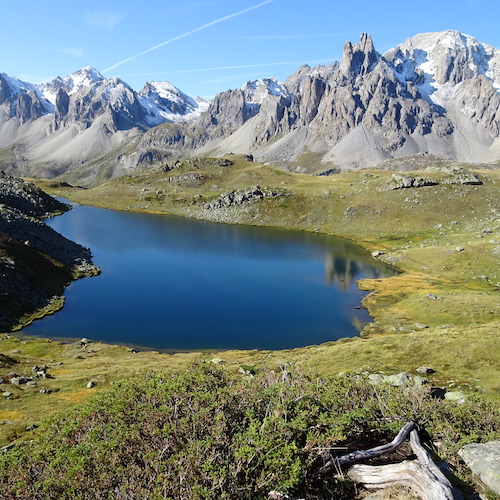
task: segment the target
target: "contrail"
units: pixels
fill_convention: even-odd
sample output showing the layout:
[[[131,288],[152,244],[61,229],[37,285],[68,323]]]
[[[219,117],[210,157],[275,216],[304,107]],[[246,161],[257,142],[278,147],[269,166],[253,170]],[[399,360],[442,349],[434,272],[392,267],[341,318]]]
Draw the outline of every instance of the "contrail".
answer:
[[[272,67],[280,65],[290,65],[294,64],[299,65],[304,64],[303,60],[299,61],[284,61],[269,63],[248,64],[244,65],[237,65],[213,67],[166,71],[158,72],[141,73],[125,74],[121,77],[138,77],[156,75],[164,75],[188,73],[203,72],[216,71],[232,69],[244,69],[266,67]],[[332,58],[327,59],[322,59],[307,61],[311,64],[318,64],[328,62],[332,62]]]
[[[220,18],[177,36],[130,57],[123,60],[111,66],[102,72],[105,73],[139,57],[151,52],[166,45],[212,26],[219,23],[244,14],[261,7],[276,0],[267,0],[258,4],[238,12]]]

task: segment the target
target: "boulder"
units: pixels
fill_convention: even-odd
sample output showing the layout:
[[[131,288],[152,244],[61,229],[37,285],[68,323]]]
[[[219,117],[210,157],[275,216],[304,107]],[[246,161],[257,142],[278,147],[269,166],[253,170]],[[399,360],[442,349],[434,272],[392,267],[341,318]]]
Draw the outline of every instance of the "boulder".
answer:
[[[375,374],[372,374],[368,375],[368,381],[374,385],[377,385],[383,382],[386,378],[386,376],[379,374],[373,373]]]
[[[445,393],[444,398],[447,400],[454,401],[458,403],[459,404],[463,403],[466,400],[467,396],[461,391],[451,391]]]
[[[458,453],[465,462],[470,468],[482,481],[485,485],[498,495],[500,495],[500,440],[483,443],[476,443],[467,445],[460,449]]]
[[[29,378],[31,377],[20,376],[18,377],[14,377],[10,379],[10,383],[13,385],[20,385],[25,384],[33,379]]]
[[[392,175],[387,181],[382,189],[386,191],[397,190],[401,189],[414,188],[429,186],[433,186],[438,184],[438,182],[430,178],[424,177],[413,177],[409,175],[392,174]]]
[[[433,368],[425,366],[420,366],[422,367],[419,367],[415,370],[419,373],[426,374],[431,374],[435,373],[435,370]]]
[[[427,383],[427,379],[422,377],[413,375],[407,372],[400,373],[387,376],[384,380],[384,382],[390,385],[401,387],[419,387],[426,383]]]

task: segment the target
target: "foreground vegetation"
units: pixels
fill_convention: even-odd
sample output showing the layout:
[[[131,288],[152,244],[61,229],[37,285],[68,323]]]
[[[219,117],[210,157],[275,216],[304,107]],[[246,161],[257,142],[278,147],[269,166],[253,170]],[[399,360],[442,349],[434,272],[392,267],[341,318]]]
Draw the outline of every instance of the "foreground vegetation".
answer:
[[[32,367],[46,365],[49,376],[30,386],[2,386],[11,394],[0,402],[0,444],[43,436],[43,440],[8,451],[3,473],[6,496],[44,497],[70,498],[73,486],[88,492],[87,497],[141,497],[142,488],[151,489],[151,498],[259,498],[276,487],[294,494],[353,497],[352,485],[338,479],[310,479],[318,464],[318,449],[358,441],[391,439],[403,420],[412,419],[429,431],[432,440],[441,442],[440,454],[458,466],[455,449],[466,442],[497,438],[500,391],[500,266],[500,170],[475,170],[483,184],[449,183],[451,169],[431,166],[405,174],[435,180],[436,184],[418,188],[392,189],[393,173],[383,170],[365,170],[320,177],[289,173],[232,155],[226,165],[209,158],[187,161],[166,172],[167,166],[126,176],[87,190],[52,181],[36,181],[46,190],[78,202],[115,209],[148,211],[219,221],[318,231],[350,238],[384,261],[400,269],[402,274],[381,280],[361,280],[360,287],[371,292],[363,302],[375,320],[364,328],[360,337],[294,350],[202,352],[166,354],[89,342],[64,343],[6,335],[0,342],[0,376],[13,371],[20,375],[30,375]],[[367,384],[368,373],[411,372],[423,365],[433,367],[427,388],[409,391]],[[224,194],[246,192],[255,185],[272,195],[241,203],[217,204]],[[431,398],[430,386],[462,391],[468,398],[463,405]],[[47,417],[82,405],[97,392],[98,398],[82,409],[50,424],[27,432]],[[282,367],[298,367],[291,379],[283,378]],[[224,367],[223,371],[205,366],[211,361]],[[176,413],[174,426],[172,413],[182,407],[187,413]],[[10,478],[13,469],[24,471]],[[191,368],[199,360],[204,368]],[[350,375],[331,378],[340,372]]]
[[[495,438],[500,435],[500,413],[495,405],[475,400],[459,405],[433,398],[425,388],[401,389],[371,386],[352,377],[319,377],[281,366],[272,371],[232,376],[226,370],[209,363],[196,366],[176,377],[154,374],[119,384],[74,413],[56,419],[37,431],[44,438],[19,447],[0,459],[0,492],[4,497],[57,499],[88,498],[254,499],[268,497],[269,492],[274,491],[310,498],[354,498],[358,495],[353,485],[340,474],[319,475],[318,470],[328,458],[332,448],[342,453],[354,446],[366,446],[392,439],[404,422],[415,421],[431,440],[440,443],[439,454],[455,463],[454,453],[460,445],[479,439]]]

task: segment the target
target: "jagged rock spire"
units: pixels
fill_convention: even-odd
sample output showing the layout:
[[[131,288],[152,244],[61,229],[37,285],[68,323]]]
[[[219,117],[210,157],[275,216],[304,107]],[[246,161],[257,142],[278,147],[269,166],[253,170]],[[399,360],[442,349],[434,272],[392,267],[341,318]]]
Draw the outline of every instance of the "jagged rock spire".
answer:
[[[353,45],[349,42],[346,42],[344,46],[344,52],[340,68],[344,74],[355,77],[359,75],[363,76],[372,69],[380,57],[380,55],[375,51],[372,38],[368,33],[362,33],[360,37],[360,42]]]

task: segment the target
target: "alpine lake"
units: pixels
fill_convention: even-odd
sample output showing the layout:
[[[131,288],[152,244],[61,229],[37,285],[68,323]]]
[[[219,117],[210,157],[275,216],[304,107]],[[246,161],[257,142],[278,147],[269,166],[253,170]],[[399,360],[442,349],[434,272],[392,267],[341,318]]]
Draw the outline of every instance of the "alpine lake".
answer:
[[[95,264],[102,268],[101,275],[72,282],[65,292],[65,305],[60,311],[35,322],[20,332],[24,335],[57,339],[79,339],[84,337],[113,344],[122,344],[163,351],[180,351],[210,349],[252,349],[277,350],[318,344],[356,335],[371,318],[360,303],[365,294],[355,283],[360,278],[378,278],[393,275],[397,272],[378,261],[363,249],[347,240],[320,234],[238,225],[219,224],[169,216],[107,210],[88,206],[74,205],[72,210],[47,221],[48,225],[70,239],[92,249]]]

